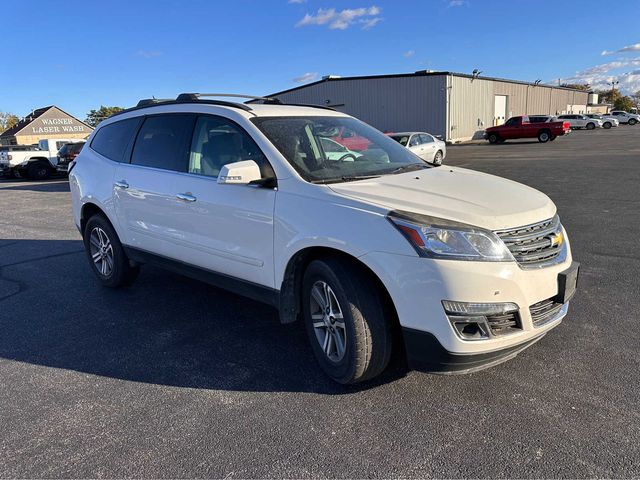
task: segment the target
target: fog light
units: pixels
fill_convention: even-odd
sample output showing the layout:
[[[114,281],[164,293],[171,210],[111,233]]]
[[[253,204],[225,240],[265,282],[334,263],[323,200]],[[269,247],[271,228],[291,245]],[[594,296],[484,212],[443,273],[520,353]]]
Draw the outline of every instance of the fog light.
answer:
[[[503,315],[516,312],[518,311],[518,306],[513,303],[471,303],[443,300],[442,303],[444,309],[451,324],[459,337],[465,340],[484,340],[489,338],[493,335],[487,317]]]

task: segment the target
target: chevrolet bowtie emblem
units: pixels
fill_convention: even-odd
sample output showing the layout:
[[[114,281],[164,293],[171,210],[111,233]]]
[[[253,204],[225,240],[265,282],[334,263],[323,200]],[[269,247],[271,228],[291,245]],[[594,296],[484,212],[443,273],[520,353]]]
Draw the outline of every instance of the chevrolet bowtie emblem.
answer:
[[[554,233],[550,238],[552,247],[559,246],[561,246],[564,241],[564,237],[562,232],[557,232],[559,233]]]

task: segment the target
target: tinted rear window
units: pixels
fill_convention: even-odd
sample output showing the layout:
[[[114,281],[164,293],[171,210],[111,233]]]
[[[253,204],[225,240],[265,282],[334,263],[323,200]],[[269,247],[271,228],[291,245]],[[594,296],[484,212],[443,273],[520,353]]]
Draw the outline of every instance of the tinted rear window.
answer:
[[[188,145],[188,140],[195,120],[195,115],[185,114],[173,114],[148,117],[143,124],[137,136],[132,156],[131,163],[137,165],[182,172],[187,172]]]
[[[91,148],[100,154],[114,161],[119,162],[125,161],[124,156],[128,146],[140,122],[140,118],[131,118],[107,125],[99,129],[91,143]]]

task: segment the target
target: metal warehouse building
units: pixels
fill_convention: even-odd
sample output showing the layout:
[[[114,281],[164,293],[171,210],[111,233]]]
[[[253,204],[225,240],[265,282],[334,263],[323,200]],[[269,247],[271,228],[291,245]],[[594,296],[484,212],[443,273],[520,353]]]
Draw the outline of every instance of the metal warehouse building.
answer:
[[[415,73],[350,77],[340,77],[328,76],[319,81],[269,95],[287,103],[309,103],[327,105],[361,119],[382,131],[423,131],[442,136],[449,141],[462,141],[481,137],[484,128],[502,123],[511,116],[530,114],[542,114],[583,113],[587,111],[588,93],[584,91],[561,87],[448,72],[419,71]]]

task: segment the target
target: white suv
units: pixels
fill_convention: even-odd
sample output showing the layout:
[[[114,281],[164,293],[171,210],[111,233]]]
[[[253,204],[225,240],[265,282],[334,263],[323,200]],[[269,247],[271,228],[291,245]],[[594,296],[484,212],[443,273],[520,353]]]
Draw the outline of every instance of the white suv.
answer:
[[[107,119],[94,131],[70,171],[74,219],[83,237],[90,266],[102,285],[113,287],[131,284],[143,263],[157,264],[278,307],[282,322],[304,321],[314,354],[325,372],[337,382],[352,383],[372,378],[384,370],[393,350],[406,353],[410,367],[433,372],[469,372],[507,360],[540,339],[565,316],[577,283],[578,265],[572,261],[568,240],[553,202],[543,193],[506,179],[455,167],[432,168],[397,142],[359,120],[325,107],[275,104],[243,104],[204,99],[200,94],[182,94],[174,101],[144,103]],[[344,131],[367,147],[341,158],[324,153],[323,140],[341,138]]]
[[[628,124],[632,126],[640,122],[640,115],[626,112],[624,111],[613,111],[609,114],[619,120],[620,123]]]

